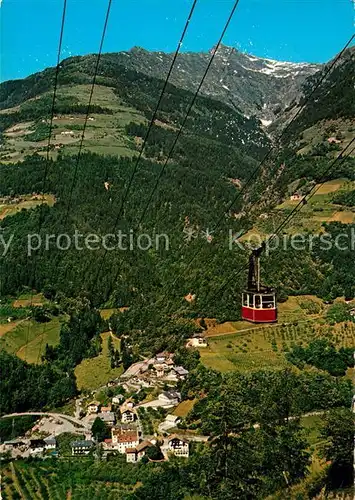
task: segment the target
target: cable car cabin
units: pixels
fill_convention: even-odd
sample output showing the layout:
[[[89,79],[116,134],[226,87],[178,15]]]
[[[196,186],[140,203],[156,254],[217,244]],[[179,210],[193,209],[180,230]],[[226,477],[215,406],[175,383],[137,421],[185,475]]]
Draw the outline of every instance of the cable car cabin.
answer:
[[[256,323],[265,323],[276,322],[277,318],[276,295],[273,289],[264,287],[258,291],[248,290],[250,289],[244,291],[242,301],[242,319]]]
[[[263,246],[258,249],[253,251],[250,257],[249,264],[248,287],[243,293],[242,298],[242,319],[255,323],[269,323],[277,321],[277,314],[276,293],[274,289],[260,284],[260,254],[263,249]]]

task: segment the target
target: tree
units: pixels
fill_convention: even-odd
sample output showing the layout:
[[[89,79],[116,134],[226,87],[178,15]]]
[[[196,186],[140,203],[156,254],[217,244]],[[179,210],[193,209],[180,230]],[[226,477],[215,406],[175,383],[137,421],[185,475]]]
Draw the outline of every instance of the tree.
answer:
[[[200,322],[199,322],[202,329],[205,330],[207,329],[207,325],[204,317],[203,316],[200,320]]]
[[[155,445],[151,446],[147,449],[146,454],[147,458],[153,460],[160,460],[164,458],[164,456],[162,452],[160,447],[158,445]]]
[[[32,306],[31,313],[31,315],[36,322],[38,322],[42,323],[50,321],[50,317],[45,307],[41,306]]]
[[[105,422],[104,422],[99,418],[97,416],[93,423],[92,428],[92,434],[98,441],[102,441],[109,436],[110,432],[108,427]]]
[[[108,338],[107,342],[108,352],[110,357],[112,358],[114,354],[114,346],[113,341],[111,335]]]
[[[332,488],[339,488],[349,486],[353,481],[353,450],[354,428],[354,416],[350,410],[346,408],[332,409],[327,415],[326,413],[324,425],[320,433],[326,441],[322,447],[321,454],[326,460],[331,462],[328,472],[329,486]]]
[[[259,439],[260,448],[262,451],[262,474],[265,479],[267,490],[274,491],[280,488],[288,487],[306,476],[308,467],[310,463],[310,455],[306,450],[307,446],[307,442],[303,434],[303,430],[297,420],[292,420],[281,425],[269,424],[261,428]]]

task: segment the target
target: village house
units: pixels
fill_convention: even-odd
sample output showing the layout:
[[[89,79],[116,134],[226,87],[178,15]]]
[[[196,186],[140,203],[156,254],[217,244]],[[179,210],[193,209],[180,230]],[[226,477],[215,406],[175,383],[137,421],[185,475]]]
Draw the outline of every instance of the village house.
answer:
[[[176,374],[179,380],[180,379],[185,379],[189,372],[184,368],[181,366],[176,366],[178,367],[174,367],[173,369]]]
[[[124,398],[125,397],[121,394],[119,394],[115,396],[112,399],[112,404],[117,405],[117,404],[121,404],[121,403]]]
[[[4,446],[7,451],[20,448],[27,446],[26,442],[20,439],[16,439],[12,440],[4,441]]]
[[[137,462],[137,452],[136,448],[126,448],[125,455],[126,453],[126,462],[131,463],[133,463]]]
[[[189,457],[189,444],[187,440],[176,435],[171,435],[168,439],[168,446],[167,450],[172,453],[176,456],[181,457]]]
[[[101,407],[101,413],[107,413],[112,411],[112,407],[113,406],[109,405],[106,407]]]
[[[121,422],[124,423],[129,423],[134,422],[136,418],[136,414],[134,410],[132,409],[127,408],[123,411],[121,411]]]
[[[155,374],[157,378],[161,378],[164,377],[165,373],[165,366],[162,364],[156,364],[152,366],[155,371]]]
[[[186,344],[186,347],[208,347],[208,344],[206,339],[200,335],[195,335],[191,338],[189,338]]]
[[[116,417],[114,413],[110,411],[105,411],[107,412],[102,412],[97,414],[98,419],[99,418],[109,426],[113,426],[114,425],[116,421]]]
[[[290,199],[292,201],[300,201],[302,197],[301,194],[297,193],[296,193],[292,195],[291,194]]]
[[[329,144],[341,144],[339,143],[343,142],[335,137],[329,137],[327,140]]]
[[[126,448],[126,461],[128,462],[135,463],[141,460],[146,453],[147,449],[153,445],[150,441],[145,440],[136,447],[128,448]]]
[[[122,423],[130,423],[135,421],[136,417],[136,411],[133,409],[134,405],[133,401],[129,399],[130,400],[127,400],[122,404],[120,408],[121,420]]]
[[[115,450],[115,446],[114,445],[111,438],[105,438],[102,444],[104,450],[110,451],[114,451]]]
[[[127,448],[136,448],[139,443],[139,438],[137,430],[118,428],[112,428],[111,430],[112,444],[116,450],[123,454],[125,453]]]
[[[43,439],[30,439],[29,448],[31,454],[36,454],[43,453],[45,450],[45,443]]]
[[[159,432],[163,433],[168,431],[173,428],[177,427],[178,423],[181,422],[181,418],[178,416],[170,414],[166,415],[165,420],[159,424],[158,428]]]
[[[175,405],[179,403],[181,399],[181,394],[178,392],[174,390],[167,390],[169,391],[165,391],[158,396],[158,400],[162,402],[166,405]]]
[[[75,441],[71,443],[72,453],[73,456],[88,455],[93,447],[95,443],[91,440],[82,440],[80,441]]]
[[[136,448],[137,452],[137,459],[140,460],[142,459],[148,449],[149,448],[153,446],[151,442],[147,440],[144,440],[143,442],[139,444]]]
[[[93,401],[89,403],[87,407],[87,413],[90,414],[94,413],[98,413],[100,408],[100,403],[96,401]]]
[[[162,352],[157,354],[156,354],[155,358],[157,363],[165,363],[169,366],[174,364],[173,361],[174,354],[172,353],[166,352]]]
[[[57,443],[55,438],[50,436],[51,437],[44,438],[44,445],[46,450],[55,450],[57,446]]]
[[[181,422],[181,418],[179,416],[171,414],[167,414],[169,415],[166,415],[165,420],[167,422],[176,425],[180,422]]]

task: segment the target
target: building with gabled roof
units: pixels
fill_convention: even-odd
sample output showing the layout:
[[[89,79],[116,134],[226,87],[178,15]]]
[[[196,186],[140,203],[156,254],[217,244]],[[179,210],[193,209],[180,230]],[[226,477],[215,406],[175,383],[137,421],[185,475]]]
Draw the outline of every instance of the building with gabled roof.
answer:
[[[187,376],[189,372],[184,367],[180,366],[175,366],[173,369],[176,374],[177,374],[178,378],[184,379]]]
[[[85,455],[89,454],[95,443],[91,440],[81,440],[79,441],[75,441],[71,443],[72,453],[73,456],[81,455]]]
[[[111,428],[112,444],[120,453],[125,453],[126,448],[135,448],[139,443],[139,438],[137,429],[133,430],[119,428]]]
[[[45,448],[45,449],[50,450],[56,449],[57,445],[57,441],[56,441],[55,437],[50,436],[46,438],[44,438]]]
[[[115,414],[113,412],[109,411],[105,412],[102,412],[97,414],[97,418],[99,418],[108,425],[111,426],[112,426],[115,424],[116,418]]]
[[[168,442],[167,452],[172,452],[175,456],[182,457],[186,457],[186,459],[189,455],[189,442],[184,438],[180,437],[175,434],[174,434],[170,436],[169,435]]]
[[[147,449],[153,446],[151,442],[147,440],[145,440],[137,445],[137,446],[133,448],[126,448],[126,461],[129,462],[133,463],[138,461],[141,460],[146,453]]]
[[[89,403],[88,402],[87,411],[89,413],[98,413],[100,408],[100,403],[97,401],[93,401]]]
[[[159,393],[158,399],[163,403],[167,405],[175,405],[179,403],[181,399],[181,394],[178,392],[174,390],[167,390],[169,391],[165,391],[160,394]]]
[[[134,408],[134,404],[133,400],[129,399],[124,402],[120,407],[121,421],[123,423],[130,423],[135,421],[136,417],[136,411]]]
[[[174,354],[166,351],[164,351],[155,355],[156,362],[161,363],[173,364],[173,360]]]

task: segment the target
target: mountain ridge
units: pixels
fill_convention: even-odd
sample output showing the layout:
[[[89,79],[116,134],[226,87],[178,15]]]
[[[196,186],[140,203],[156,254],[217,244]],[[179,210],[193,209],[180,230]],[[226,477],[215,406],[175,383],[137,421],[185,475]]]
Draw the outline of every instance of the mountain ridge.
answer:
[[[241,52],[233,47],[221,45],[218,50],[199,94],[204,95],[225,103],[242,113],[247,117],[254,116],[261,120],[264,126],[268,126],[278,115],[284,111],[300,93],[303,84],[307,77],[311,76],[323,68],[323,64],[303,63],[296,63],[263,58]],[[128,51],[101,54],[101,69],[107,63],[133,70],[148,76],[164,80],[169,70],[173,53],[167,53],[160,51],[150,51],[136,45]],[[205,52],[183,52],[179,54],[169,81],[171,84],[189,91],[195,91],[210,59],[213,48]],[[37,95],[41,87],[41,80],[54,68],[48,68],[24,79],[7,81],[0,84],[0,109],[16,105],[20,102],[11,102],[8,98],[14,88],[23,87],[38,88]],[[74,62],[90,63],[95,54],[91,54],[83,56],[73,56],[62,61],[61,68],[65,68]],[[99,69],[99,75],[103,72]]]
[[[295,63],[258,57],[241,52],[234,48],[223,45],[218,49],[213,63],[201,89],[201,94],[220,100],[237,108],[247,116],[253,115],[260,119],[265,126],[290,105],[292,101],[300,92],[305,79],[323,68],[323,64],[303,63]],[[140,47],[134,47],[128,51],[107,54],[103,55],[131,69],[135,69],[150,76],[163,78],[167,73],[173,54],[159,51],[149,51]],[[192,91],[196,89],[210,58],[212,50],[205,52],[184,52],[179,54],[170,79],[171,83],[179,87]]]

